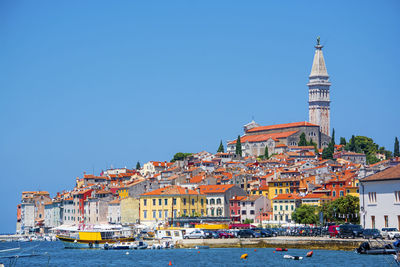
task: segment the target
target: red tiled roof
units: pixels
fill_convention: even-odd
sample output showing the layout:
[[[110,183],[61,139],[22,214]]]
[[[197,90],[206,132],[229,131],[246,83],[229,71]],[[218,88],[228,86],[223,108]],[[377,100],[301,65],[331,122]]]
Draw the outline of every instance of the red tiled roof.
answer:
[[[298,122],[282,124],[273,125],[256,127],[250,129],[246,132],[254,132],[270,130],[281,129],[294,127],[309,126],[319,126],[305,121],[303,122]]]
[[[367,181],[371,181],[390,180],[395,180],[400,179],[400,164],[396,165],[396,166],[389,168],[360,180],[362,182]]]
[[[252,142],[261,142],[266,141],[271,138],[271,139],[276,140],[280,138],[285,138],[294,134],[298,132],[299,131],[287,131],[289,132],[273,133],[269,134],[249,135],[245,135],[241,137],[241,142],[242,144],[247,142],[251,143]],[[236,140],[229,142],[229,144],[236,144]]]
[[[299,199],[301,198],[297,195],[293,194],[280,194],[274,198],[272,199],[275,200],[280,200],[295,199]]]
[[[224,193],[235,185],[231,184],[229,185],[200,185],[198,188],[200,189],[200,193],[203,194],[220,193]]]
[[[153,191],[142,194],[143,196],[152,195],[193,195],[197,195],[199,194],[197,191],[184,188],[176,185],[171,185],[173,186],[170,186],[154,190]]]

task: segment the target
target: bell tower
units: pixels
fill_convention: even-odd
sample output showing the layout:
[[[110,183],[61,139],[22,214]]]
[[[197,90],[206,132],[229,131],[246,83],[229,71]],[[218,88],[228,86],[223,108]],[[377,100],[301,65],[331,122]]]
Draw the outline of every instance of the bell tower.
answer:
[[[330,136],[330,85],[329,76],[326,68],[322,50],[323,46],[320,43],[320,37],[317,38],[317,43],[313,61],[313,63],[307,86],[309,87],[309,122],[320,126],[320,131],[326,135]]]

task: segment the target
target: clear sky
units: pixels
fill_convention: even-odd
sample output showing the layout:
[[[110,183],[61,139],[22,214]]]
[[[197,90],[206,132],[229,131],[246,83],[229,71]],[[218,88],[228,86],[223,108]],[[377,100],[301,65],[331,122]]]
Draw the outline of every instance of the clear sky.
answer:
[[[84,172],[97,174],[108,167],[134,167],[138,159],[142,164],[150,160],[170,160],[176,152],[216,151],[220,142],[235,139],[242,131],[242,126],[253,118],[262,125],[308,120],[308,89],[306,85],[311,68],[316,37],[320,36],[326,63],[331,82],[331,127],[335,128],[337,139],[342,135],[348,139],[352,134],[372,137],[379,144],[393,151],[394,136],[400,136],[399,104],[400,94],[400,1],[303,1],[214,1],[22,1],[0,1],[0,163],[1,169],[0,200],[0,232],[15,232],[16,207],[24,190],[48,190],[52,196],[58,191],[74,188],[75,178]]]

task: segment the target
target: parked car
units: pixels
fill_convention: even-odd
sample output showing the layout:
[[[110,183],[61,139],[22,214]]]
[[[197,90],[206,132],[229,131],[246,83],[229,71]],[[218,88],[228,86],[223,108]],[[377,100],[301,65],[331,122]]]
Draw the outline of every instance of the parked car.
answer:
[[[337,225],[330,225],[328,228],[328,233],[330,238],[335,237],[337,237],[339,233],[339,226]]]
[[[364,239],[371,238],[375,239],[380,238],[382,238],[382,236],[379,230],[377,229],[364,229],[362,235]]]
[[[261,237],[271,237],[273,236],[272,231],[271,231],[267,229],[258,229],[254,231],[258,233],[259,233]]]
[[[223,238],[221,239],[228,238],[235,238],[235,235],[231,233],[223,231],[219,231],[221,232],[218,232],[219,238]]]
[[[185,234],[184,237],[186,239],[197,239],[201,238],[202,239],[206,238],[206,234],[201,230],[197,230],[197,229],[193,231]]]
[[[206,238],[213,238],[211,239],[219,238],[219,234],[215,231],[206,230],[204,231]]]
[[[361,226],[360,225],[350,224],[342,224],[344,225],[340,225],[338,231],[339,231],[338,236],[341,238],[348,238],[346,237],[353,238],[360,237],[362,234],[363,230]]]
[[[396,237],[396,239],[400,238],[400,232],[395,228],[382,228],[381,233],[383,238],[391,239],[395,239]]]
[[[244,238],[242,237],[247,238],[245,237],[250,238],[257,238],[261,237],[260,233],[255,232],[255,231],[248,229],[243,229],[245,230],[240,230],[237,235],[240,238]]]

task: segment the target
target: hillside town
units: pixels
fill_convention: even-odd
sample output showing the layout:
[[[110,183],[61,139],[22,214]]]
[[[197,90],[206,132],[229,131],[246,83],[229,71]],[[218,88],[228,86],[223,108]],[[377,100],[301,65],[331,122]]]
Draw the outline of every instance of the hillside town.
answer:
[[[75,179],[75,186],[51,196],[47,191],[22,191],[21,203],[17,207],[17,217],[16,232],[21,234],[44,233],[62,225],[74,225],[83,228],[101,224],[117,224],[134,227],[144,225],[153,229],[160,226],[182,226],[212,223],[224,223],[238,226],[252,224],[266,226],[295,225],[292,215],[301,205],[319,207],[343,197],[352,196],[360,199],[360,210],[355,213],[336,214],[346,221],[350,218],[359,218],[363,228],[400,227],[400,188],[400,157],[386,158],[385,154],[377,152],[372,155],[348,148],[355,145],[354,141],[349,140],[350,145],[336,143],[330,124],[330,83],[320,43],[318,39],[308,85],[309,89],[309,121],[262,126],[253,121],[243,126],[244,134],[228,141],[225,146],[221,143],[217,153],[203,151],[196,153],[177,153],[172,161],[150,161],[135,168],[111,168],[98,173],[84,173]],[[369,162],[370,155],[378,159],[376,163]],[[330,220],[322,214],[321,224]],[[330,148],[330,157],[325,155]]]

